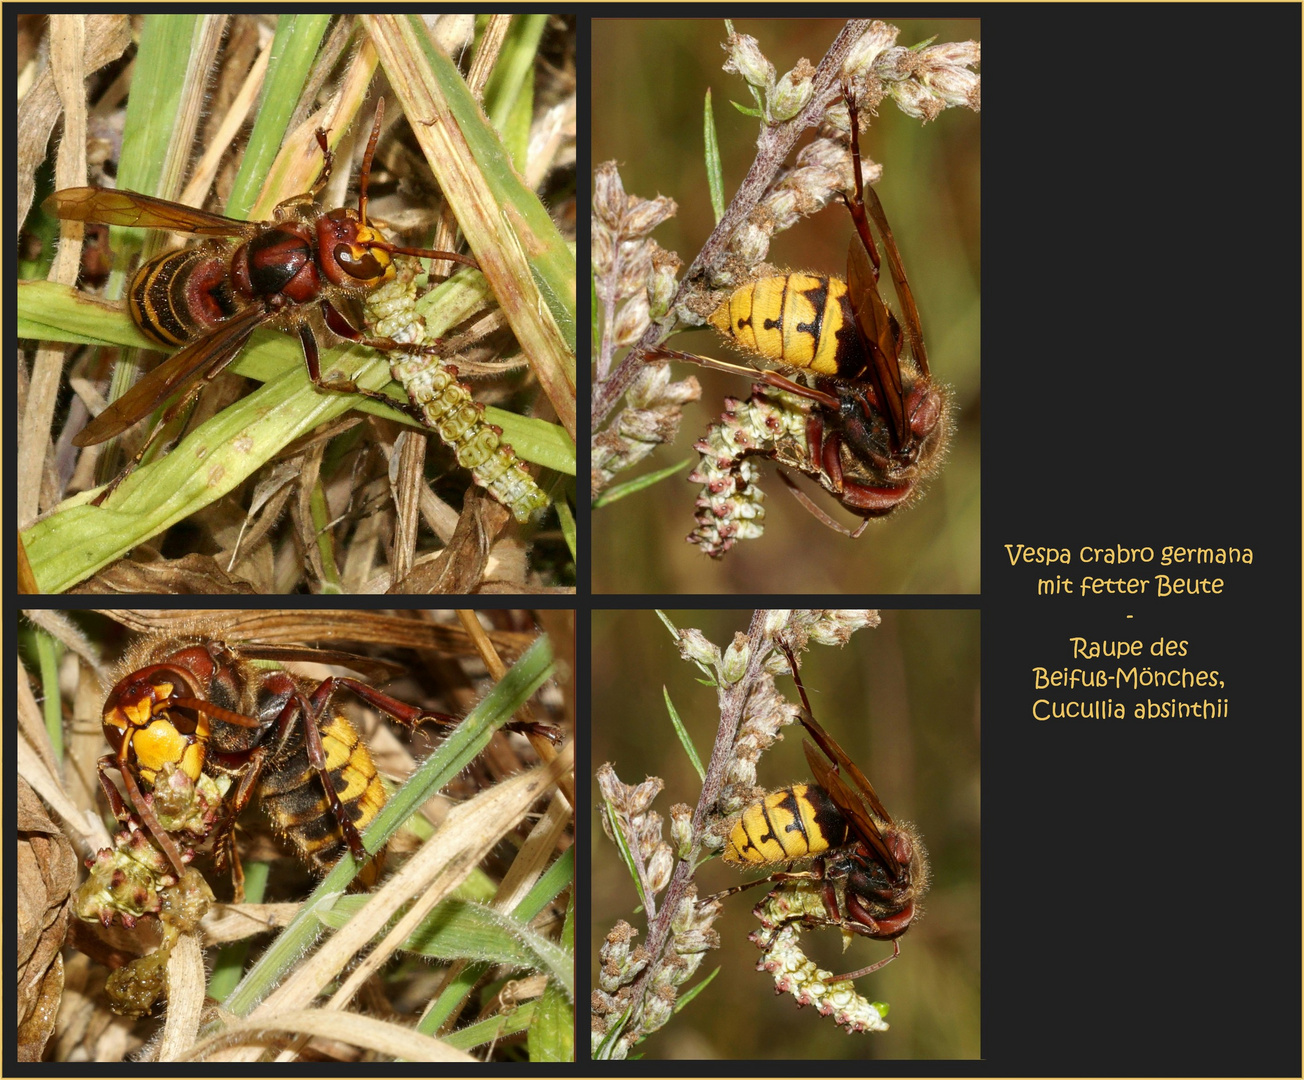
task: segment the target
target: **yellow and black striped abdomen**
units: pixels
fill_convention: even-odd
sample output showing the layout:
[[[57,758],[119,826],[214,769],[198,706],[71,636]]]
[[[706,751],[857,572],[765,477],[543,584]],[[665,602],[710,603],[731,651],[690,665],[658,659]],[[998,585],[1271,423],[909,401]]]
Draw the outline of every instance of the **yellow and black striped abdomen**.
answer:
[[[798,273],[759,279],[733,292],[710,316],[710,324],[744,350],[798,368],[807,368],[821,374],[855,378],[864,371],[865,361],[845,283],[839,279]]]
[[[310,763],[302,730],[291,738],[282,754],[264,770],[259,789],[263,808],[280,833],[296,847],[303,860],[323,869],[331,867],[348,848],[317,770]],[[342,715],[333,715],[321,722],[320,731],[330,780],[346,816],[363,832],[383,808],[387,796],[370,753],[353,725]],[[365,884],[374,884],[381,868],[382,852],[363,875]]]
[[[812,856],[847,843],[849,824],[824,790],[816,785],[796,784],[791,787],[770,793],[765,799],[746,808],[731,833],[723,855],[725,861],[733,864],[760,866]]]
[[[128,293],[128,305],[131,318],[144,334],[160,345],[174,347],[184,344],[205,330],[230,319],[244,306],[234,292],[230,277],[230,247],[225,244],[206,243],[165,253],[143,264],[134,274]]]

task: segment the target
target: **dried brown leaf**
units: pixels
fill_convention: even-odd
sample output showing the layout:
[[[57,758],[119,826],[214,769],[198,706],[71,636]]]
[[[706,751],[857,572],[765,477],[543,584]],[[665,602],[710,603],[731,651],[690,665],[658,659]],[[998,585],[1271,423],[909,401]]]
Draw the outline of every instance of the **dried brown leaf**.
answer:
[[[54,823],[29,785],[20,778],[18,782],[16,893],[17,902],[18,952],[17,988],[19,1025],[18,1052],[19,1060],[38,1061],[53,1030],[63,986],[63,971],[60,956],[68,932],[68,898],[77,878],[77,860],[71,844]]]

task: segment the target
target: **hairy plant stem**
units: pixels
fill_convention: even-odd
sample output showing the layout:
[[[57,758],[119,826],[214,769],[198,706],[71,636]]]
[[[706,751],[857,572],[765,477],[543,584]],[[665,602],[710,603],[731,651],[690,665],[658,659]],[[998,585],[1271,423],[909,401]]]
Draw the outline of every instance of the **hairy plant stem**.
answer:
[[[746,704],[772,648],[765,634],[767,611],[758,610],[753,613],[748,632],[748,663],[743,676],[732,685],[718,689],[720,721],[700,797],[694,810],[692,821],[692,845],[688,856],[677,862],[657,916],[650,922],[646,946],[653,959],[636,981],[631,996],[630,1016],[637,1016],[640,1011],[676,914],[696,870],[702,835],[708,816],[716,807],[733,752],[734,743]]]
[[[848,51],[869,28],[871,19],[855,19],[847,22],[817,68],[810,102],[793,119],[764,128],[758,141],[758,153],[747,175],[720,221],[682,278],[670,310],[680,302],[690,284],[720,264],[736,231],[748,218],[772,182],[803,132],[819,123],[840,89],[838,82]],[[668,319],[665,326],[654,321],[631,348],[609,379],[596,383],[593,393],[591,430],[595,432],[615,407],[634,379],[645,354],[662,343],[674,327]]]

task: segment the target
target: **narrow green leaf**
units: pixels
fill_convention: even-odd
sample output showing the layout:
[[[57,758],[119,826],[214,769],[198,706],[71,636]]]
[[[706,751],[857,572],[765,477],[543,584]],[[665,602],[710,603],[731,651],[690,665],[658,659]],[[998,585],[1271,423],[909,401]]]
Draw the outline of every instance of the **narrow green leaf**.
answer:
[[[576,556],[577,542],[577,528],[575,518],[568,501],[564,498],[560,498],[553,502],[558,514],[559,524],[573,560]]]
[[[717,683],[714,672],[706,663],[694,658],[693,663],[708,677],[702,680],[696,680],[704,685],[715,687]],[[678,646],[680,632],[661,610],[656,610],[656,613],[663,623],[667,627]]]
[[[547,1061],[566,1062],[574,1061],[574,1005],[554,983],[549,981],[536,1005],[535,1012],[528,1031],[528,1045],[531,1062]]]
[[[593,1052],[593,1060],[611,1060],[613,1052],[624,1029],[628,1024],[631,1017],[632,1006],[628,1006],[621,1014],[608,1022],[608,1029]]]
[[[453,1016],[491,969],[490,964],[473,962],[466,965],[441,991],[418,1022],[417,1031],[435,1037],[448,1018]],[[564,889],[574,884],[574,854],[571,848],[550,866],[513,910],[512,915],[515,919],[526,922],[531,920]],[[573,942],[566,944],[573,957]]]
[[[554,943],[531,929],[528,925],[486,905],[459,901],[446,901],[439,904],[404,943],[403,948],[424,957],[441,960],[471,959],[539,971],[560,979],[573,990],[573,959]],[[336,928],[348,920],[335,915]]]
[[[141,32],[124,122],[120,160],[116,179],[120,188],[147,193],[157,192],[179,105],[186,88],[186,77],[199,16],[191,14],[147,15],[141,26]]]
[[[253,939],[245,939],[222,947],[216,953],[207,989],[208,996],[219,1001],[224,999],[237,985],[247,965],[247,958],[253,944]],[[248,904],[262,904],[270,871],[270,864],[266,862],[244,862],[245,899]]]
[[[722,969],[717,967],[712,973],[693,987],[680,995],[675,1006],[675,1012],[681,1011],[703,990],[712,982]]]
[[[529,124],[533,109],[533,78],[536,58],[548,16],[543,14],[514,16],[483,96],[485,111],[492,126],[500,133],[518,171],[525,172]]]
[[[700,779],[705,780],[705,771],[691,738],[684,725],[671,699],[667,689],[663,685],[663,693],[666,706],[677,735]]]
[[[550,980],[537,1004],[535,1014],[529,1029],[528,1042],[531,1061],[573,1061],[575,1053],[574,1038],[574,1002],[555,981]],[[568,904],[562,937],[563,946],[573,955],[575,906],[573,891]]]
[[[43,712],[46,729],[50,740],[55,760],[62,762],[64,755],[63,722],[60,704],[61,700],[58,681],[58,659],[63,650],[59,643],[47,634],[43,632],[36,635],[36,647],[44,699]]]
[[[134,325],[120,305],[107,303],[90,297],[74,288],[45,281],[19,281],[17,295],[17,336],[24,339],[82,344],[152,348],[151,342]]]
[[[712,106],[711,91],[708,87],[705,97],[704,110],[704,130],[705,160],[710,198],[716,225],[725,213],[725,197],[723,177],[723,170]]]
[[[576,475],[577,470],[575,445],[561,425],[503,410],[493,406],[487,406],[484,415],[486,420],[502,428],[504,442],[510,444],[519,458],[572,477]],[[421,430],[414,422],[413,428]]]
[[[679,630],[661,609],[655,609],[655,613],[678,643]]]
[[[329,27],[331,16],[324,14],[282,14],[277,21],[268,68],[249,140],[232,188],[227,210],[229,216],[245,219],[252,213],[275,158],[283,146],[290,122],[311,73],[321,43]]]
[[[551,864],[512,911],[513,917],[527,922],[533,919],[565,889],[573,885],[575,869],[574,848],[571,847]]]
[[[592,504],[594,509],[599,509],[637,492],[681,471],[693,462],[693,458],[686,458],[668,467],[613,486],[600,495]]]
[[[639,897],[641,906],[646,910],[648,909],[647,898],[643,890],[642,881],[637,869],[629,844],[620,827],[618,818],[609,801],[604,799],[603,813],[613,839],[626,866]]]
[[[469,1051],[475,1048],[512,1035],[527,1031],[533,1018],[537,1003],[532,1001],[522,1005],[510,1013],[496,1015],[441,1037],[442,1041],[453,1048]]]
[[[459,1011],[476,987],[493,970],[490,964],[472,962],[462,967],[449,982],[444,985],[438,996],[429,1006],[417,1024],[417,1032],[436,1037],[446,1021]]]

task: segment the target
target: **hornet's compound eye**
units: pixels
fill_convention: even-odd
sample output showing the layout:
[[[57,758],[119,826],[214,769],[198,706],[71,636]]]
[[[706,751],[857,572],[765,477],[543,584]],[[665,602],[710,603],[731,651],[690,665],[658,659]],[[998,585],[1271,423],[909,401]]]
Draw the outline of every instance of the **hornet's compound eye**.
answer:
[[[339,244],[334,248],[333,255],[340,267],[353,278],[361,282],[373,282],[385,277],[391,271],[392,261],[387,252],[377,251],[360,244]]]

